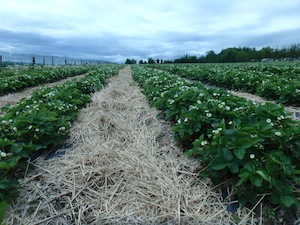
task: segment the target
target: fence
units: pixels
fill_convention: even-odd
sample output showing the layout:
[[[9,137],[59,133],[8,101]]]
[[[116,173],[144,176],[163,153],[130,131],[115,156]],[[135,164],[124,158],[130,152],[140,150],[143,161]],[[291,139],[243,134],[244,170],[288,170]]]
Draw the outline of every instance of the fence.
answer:
[[[12,53],[1,51],[0,52],[0,65],[5,64],[26,64],[51,66],[64,65],[72,65],[101,64],[108,63],[110,62],[100,60],[84,59],[74,59],[66,57],[52,56],[48,56],[33,54],[24,54]]]

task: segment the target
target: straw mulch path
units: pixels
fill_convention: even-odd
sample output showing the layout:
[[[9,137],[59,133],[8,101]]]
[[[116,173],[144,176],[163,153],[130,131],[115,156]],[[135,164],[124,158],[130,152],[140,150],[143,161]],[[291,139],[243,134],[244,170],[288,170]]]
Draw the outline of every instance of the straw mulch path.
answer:
[[[36,168],[29,173],[21,182],[20,197],[10,206],[6,220],[7,224],[155,224],[231,224],[234,217],[246,215],[244,211],[239,211],[237,215],[233,215],[226,210],[226,205],[222,201],[218,188],[213,188],[209,181],[200,181],[196,173],[200,168],[199,162],[184,156],[182,152],[174,143],[170,127],[167,123],[156,119],[157,111],[150,108],[136,83],[132,80],[130,67],[126,67],[120,71],[118,76],[111,78],[107,87],[93,95],[93,102],[86,108],[81,110],[80,116],[72,128],[69,141],[73,146],[63,157],[44,161],[41,157],[35,164]]]

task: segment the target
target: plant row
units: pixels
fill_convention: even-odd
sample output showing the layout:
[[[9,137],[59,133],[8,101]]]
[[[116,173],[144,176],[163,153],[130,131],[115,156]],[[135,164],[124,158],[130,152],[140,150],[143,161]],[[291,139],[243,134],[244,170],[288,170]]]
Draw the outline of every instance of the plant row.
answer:
[[[26,165],[26,161],[34,153],[46,150],[61,143],[66,137],[73,121],[75,120],[79,109],[91,101],[90,93],[99,90],[105,83],[106,78],[117,73],[121,66],[114,65],[107,65],[96,68],[89,72],[85,77],[78,81],[73,80],[54,87],[44,87],[34,92],[31,97],[22,99],[17,105],[8,109],[6,115],[0,118],[0,203],[4,204],[13,198],[17,196],[18,183],[17,179]]]
[[[53,68],[45,67],[36,67],[32,68],[28,67],[24,68],[12,68],[1,70],[0,75],[0,95],[15,92],[27,87],[37,86],[38,85],[56,81],[69,77],[78,75],[83,74],[94,68],[92,67],[83,66],[79,67],[57,67]]]
[[[252,93],[280,103],[300,106],[300,66],[294,63],[287,63],[263,64],[201,64],[161,65],[162,66],[154,65],[159,68],[189,79],[200,81],[207,84],[214,85],[232,90],[238,90]]]
[[[199,174],[201,178],[209,177],[213,183],[219,183],[230,179],[236,186],[236,194],[241,204],[246,205],[254,205],[260,197],[264,195],[264,200],[270,204],[279,205],[287,208],[299,205],[300,165],[300,123],[291,119],[289,114],[285,111],[283,106],[279,104],[264,103],[260,104],[233,95],[223,89],[212,88],[208,89],[200,83],[195,83],[164,71],[138,66],[133,66],[133,78],[143,87],[143,92],[149,101],[150,105],[156,107],[161,110],[160,117],[172,122],[172,127],[176,139],[182,144],[186,151],[186,155],[195,157],[203,163],[204,168]]]

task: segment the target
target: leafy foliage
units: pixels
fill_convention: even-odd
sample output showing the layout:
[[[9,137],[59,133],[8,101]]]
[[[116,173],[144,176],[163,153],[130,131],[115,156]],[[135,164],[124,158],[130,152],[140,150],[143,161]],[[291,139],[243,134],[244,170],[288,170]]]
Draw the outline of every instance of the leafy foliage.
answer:
[[[27,67],[19,69],[13,68],[2,70],[0,73],[0,95],[1,95],[18,91],[24,88],[52,82],[69,77],[75,76],[81,74],[83,74],[94,68],[92,67],[83,66],[81,67],[68,67],[46,68],[37,68],[31,69]]]
[[[16,181],[15,174],[20,172],[21,164],[25,162],[24,159],[28,158],[35,152],[60,144],[66,137],[73,121],[75,120],[79,109],[83,107],[91,101],[90,93],[99,90],[105,83],[105,79],[112,75],[116,74],[120,66],[115,65],[96,67],[85,76],[85,77],[78,81],[73,80],[54,87],[44,87],[34,92],[31,97],[22,99],[16,106],[6,108],[7,112],[4,116],[0,118],[0,206],[6,202],[17,196],[18,182]],[[0,208],[0,215],[2,213]]]
[[[161,116],[173,123],[173,129],[176,139],[187,148],[185,154],[189,156],[193,155],[205,165],[205,169],[198,174],[203,178],[208,177],[216,184],[224,180],[232,179],[236,186],[239,200],[242,204],[256,204],[259,195],[266,194],[266,201],[286,208],[299,205],[299,193],[296,186],[300,184],[300,164],[299,160],[300,152],[300,123],[291,119],[289,114],[285,111],[283,106],[269,103],[259,104],[232,95],[225,90],[214,88],[207,89],[202,84],[189,81],[166,72],[148,69],[147,67],[133,67],[133,77],[143,88],[144,93],[152,106],[162,110]]]
[[[300,68],[298,64],[294,63],[278,63],[276,64],[213,64],[173,65],[151,65],[157,68],[162,69],[181,76],[193,80],[234,90],[238,90],[252,93],[280,103],[300,105],[300,82],[299,78],[300,72]]]

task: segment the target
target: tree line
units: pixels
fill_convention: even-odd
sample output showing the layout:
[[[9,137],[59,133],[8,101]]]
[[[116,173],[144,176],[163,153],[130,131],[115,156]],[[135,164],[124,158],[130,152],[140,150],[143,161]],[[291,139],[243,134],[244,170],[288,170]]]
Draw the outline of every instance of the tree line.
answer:
[[[213,50],[208,51],[205,56],[201,56],[198,58],[195,56],[184,55],[186,56],[174,60],[174,63],[216,63],[239,62],[262,61],[280,60],[289,59],[289,60],[299,58],[300,56],[300,44],[293,44],[290,46],[281,48],[277,48],[265,47],[259,50],[254,49],[256,48],[242,47],[232,47],[224,49],[217,55]]]
[[[150,64],[161,63],[161,64],[165,62],[161,59],[157,59],[155,60],[152,58],[147,58],[149,59],[145,61],[141,60],[140,59],[139,64]],[[125,62],[125,64],[137,64],[137,61],[134,59],[129,59],[127,58]]]
[[[282,60],[286,60],[299,59],[300,55],[300,44],[292,44],[292,45],[280,48],[265,47],[259,50],[254,49],[256,48],[244,47],[232,47],[224,49],[218,54],[212,50],[208,51],[205,55],[199,57],[195,56],[191,56],[187,54],[183,57],[172,60],[167,60],[163,61],[162,59],[158,59],[154,60],[153,58],[149,58],[145,61],[141,60],[140,59],[139,64],[169,63],[217,63],[240,62],[263,61]],[[134,59],[127,59],[125,64],[137,64],[137,61]]]

